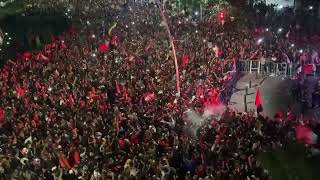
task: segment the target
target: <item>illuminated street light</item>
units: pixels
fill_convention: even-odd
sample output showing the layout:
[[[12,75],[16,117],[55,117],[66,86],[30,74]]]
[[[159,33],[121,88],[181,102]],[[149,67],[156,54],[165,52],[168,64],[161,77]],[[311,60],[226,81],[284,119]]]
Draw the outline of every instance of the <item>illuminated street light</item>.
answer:
[[[278,29],[278,33],[280,33],[284,30],[281,28],[280,28]]]
[[[264,30],[268,32],[269,30],[269,28],[267,28]]]
[[[295,45],[296,44],[291,44],[291,47],[294,47]]]
[[[260,44],[263,42],[263,38],[259,38],[261,39],[258,39],[257,43]]]
[[[301,49],[298,51],[301,53],[303,53],[303,50]]]
[[[197,11],[196,10],[194,14],[197,16],[199,15],[199,12]]]
[[[309,6],[309,10],[312,10],[313,8],[313,6]]]

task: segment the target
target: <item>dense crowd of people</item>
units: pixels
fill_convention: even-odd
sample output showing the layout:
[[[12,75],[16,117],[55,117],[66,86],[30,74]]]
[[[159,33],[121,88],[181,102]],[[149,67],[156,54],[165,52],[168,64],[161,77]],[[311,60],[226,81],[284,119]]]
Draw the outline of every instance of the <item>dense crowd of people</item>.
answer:
[[[166,14],[174,40],[179,61],[181,85],[181,94],[176,94],[176,81],[174,59],[159,10],[154,4],[145,4],[133,3],[125,6],[127,12],[119,14],[109,32],[105,24],[93,25],[85,21],[87,28],[73,28],[58,37],[52,37],[52,43],[45,46],[42,51],[22,54],[17,60],[10,60],[0,71],[0,177],[6,179],[167,179],[268,179],[268,170],[263,169],[257,158],[257,154],[271,148],[279,147],[294,139],[293,118],[289,116],[281,121],[267,118],[251,113],[238,113],[226,107],[233,90],[234,81],[237,77],[236,66],[238,60],[250,57],[259,57],[284,55],[279,51],[273,49],[283,49],[287,43],[280,40],[271,47],[257,44],[256,40],[260,37],[241,23],[231,21],[223,27],[211,21],[195,23],[191,18],[181,15]]]

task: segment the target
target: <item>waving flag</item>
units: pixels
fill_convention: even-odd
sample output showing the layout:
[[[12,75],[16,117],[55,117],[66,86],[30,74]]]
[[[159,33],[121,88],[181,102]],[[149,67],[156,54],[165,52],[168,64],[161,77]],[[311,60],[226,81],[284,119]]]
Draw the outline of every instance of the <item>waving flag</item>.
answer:
[[[121,92],[119,84],[116,82],[116,90],[118,94],[121,94]]]
[[[75,106],[74,105],[74,100],[72,94],[69,94],[68,97],[68,105],[71,107]]]
[[[4,116],[5,112],[1,107],[0,110],[0,124],[2,124],[4,120]]]
[[[103,43],[104,44],[100,44],[98,48],[100,52],[104,53],[105,52],[107,51],[107,48],[105,44]]]
[[[100,44],[98,48],[100,52],[104,53],[108,51],[109,45],[109,41],[105,41],[104,43]]]
[[[303,70],[304,73],[309,74],[313,73],[313,69],[314,69],[312,64],[306,64],[308,65],[304,65]]]
[[[55,43],[55,39],[54,35],[51,35],[51,40],[52,44]]]
[[[144,97],[145,101],[152,101],[156,99],[155,93],[153,93],[147,92],[149,93],[145,93]]]
[[[32,54],[28,52],[25,52],[25,54],[24,52],[22,56],[24,60],[29,60],[31,58]]]
[[[16,93],[18,97],[22,97],[24,94],[24,89],[21,87],[17,87],[16,89]]]
[[[127,98],[127,90],[125,86],[123,89],[123,97],[126,98]]]
[[[60,167],[64,169],[71,169],[70,163],[69,162],[67,158],[61,153],[58,157],[59,161]]]
[[[118,37],[117,36],[113,36],[112,39],[112,45],[117,46]]]
[[[41,94],[44,99],[46,96],[45,87],[43,85],[41,88]]]
[[[314,133],[310,127],[304,125],[298,124],[296,127],[295,132],[296,130],[296,136],[297,140],[306,144],[316,144],[317,142],[318,136]]]
[[[73,167],[77,167],[80,161],[80,154],[76,149],[73,154],[74,162],[74,163]]]
[[[257,112],[259,113],[263,111],[261,98],[260,89],[258,89],[256,95],[255,104],[257,108]]]
[[[36,57],[37,60],[40,61],[47,61],[50,59],[44,55],[40,52]]]
[[[183,69],[185,69],[187,65],[189,57],[188,59],[188,56],[185,54],[183,54],[182,59],[182,65]]]

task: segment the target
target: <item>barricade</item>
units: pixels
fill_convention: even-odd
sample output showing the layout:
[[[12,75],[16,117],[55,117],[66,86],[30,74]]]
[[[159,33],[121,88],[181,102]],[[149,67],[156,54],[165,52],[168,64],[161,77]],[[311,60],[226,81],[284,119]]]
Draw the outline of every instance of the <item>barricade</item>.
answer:
[[[260,62],[262,61],[252,60],[239,60],[237,64],[237,70],[240,72],[246,72],[251,73],[255,72],[258,74],[270,74],[277,76],[288,77],[292,77],[293,71],[292,64],[286,63],[287,62],[279,63],[268,60],[263,63]]]

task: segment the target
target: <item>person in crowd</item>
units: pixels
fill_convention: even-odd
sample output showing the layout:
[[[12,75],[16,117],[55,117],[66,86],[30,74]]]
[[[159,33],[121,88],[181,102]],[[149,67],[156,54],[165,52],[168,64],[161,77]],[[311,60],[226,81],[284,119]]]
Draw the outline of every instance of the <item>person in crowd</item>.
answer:
[[[175,76],[174,56],[160,17],[158,10],[153,9],[154,4],[125,3],[129,14],[116,16],[117,24],[107,34],[101,24],[94,24],[92,20],[85,23],[91,28],[76,30],[72,29],[57,37],[40,51],[24,54],[16,60],[9,61],[0,71],[0,177],[7,179],[149,179],[246,179],[254,177],[261,179],[268,179],[268,175],[257,158],[258,153],[269,148],[280,147],[292,140],[293,125],[250,113],[239,113],[228,108],[205,118],[197,118],[199,114],[212,114],[211,109],[227,105],[233,90],[234,66],[236,59],[251,57],[256,51],[255,36],[246,28],[243,34],[242,22],[238,28],[227,29],[215,28],[216,24],[207,22],[195,25],[183,16],[170,14],[169,23],[175,41],[180,77]],[[175,87],[177,78],[181,79],[181,94],[177,96]],[[277,61],[283,59],[276,53],[270,56]],[[114,5],[113,10],[123,6],[122,2]],[[94,3],[90,7],[84,4],[84,9],[95,7]],[[190,116],[190,112],[198,115]]]

